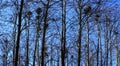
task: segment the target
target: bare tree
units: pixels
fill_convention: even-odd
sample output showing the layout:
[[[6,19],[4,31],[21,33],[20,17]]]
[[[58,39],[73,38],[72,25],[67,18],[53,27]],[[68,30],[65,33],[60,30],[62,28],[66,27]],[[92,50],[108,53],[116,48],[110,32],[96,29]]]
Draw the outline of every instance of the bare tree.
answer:
[[[65,51],[66,47],[66,1],[62,0],[62,31],[61,44],[61,60],[62,66],[65,66],[65,53],[66,49]]]
[[[25,65],[28,66],[29,66],[29,30],[30,24],[30,20],[32,13],[30,10],[27,14],[28,18],[28,22],[26,24],[27,27],[26,32],[26,61]]]
[[[18,30],[17,37],[16,44],[15,57],[15,62],[14,66],[18,66],[18,58],[19,48],[20,40],[21,30],[21,26],[22,18],[21,20],[22,16],[22,13],[24,0],[21,0],[20,10],[19,14],[18,23]]]
[[[44,20],[43,18],[44,23],[43,28],[42,40],[42,44],[41,55],[41,66],[45,66],[44,61],[45,63],[44,59],[45,53],[45,42],[46,30],[48,27],[47,19],[48,15],[48,12],[50,0],[48,0],[46,5],[44,6],[46,6],[44,14]]]
[[[78,22],[79,26],[78,37],[77,42],[78,40],[78,54],[77,58],[78,56],[77,60],[77,64],[78,62],[77,66],[81,66],[81,47],[82,35],[82,4],[83,0],[79,0],[81,1],[77,1],[79,2],[77,3],[79,8],[78,9],[79,11],[78,16],[79,14],[78,18],[79,24]]]

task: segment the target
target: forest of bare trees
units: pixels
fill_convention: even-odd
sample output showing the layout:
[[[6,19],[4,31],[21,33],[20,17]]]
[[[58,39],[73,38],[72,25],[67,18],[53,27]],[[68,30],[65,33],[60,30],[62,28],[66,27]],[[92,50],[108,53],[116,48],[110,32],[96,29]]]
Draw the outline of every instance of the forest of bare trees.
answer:
[[[0,0],[0,66],[120,66],[120,14],[120,1],[118,0]]]

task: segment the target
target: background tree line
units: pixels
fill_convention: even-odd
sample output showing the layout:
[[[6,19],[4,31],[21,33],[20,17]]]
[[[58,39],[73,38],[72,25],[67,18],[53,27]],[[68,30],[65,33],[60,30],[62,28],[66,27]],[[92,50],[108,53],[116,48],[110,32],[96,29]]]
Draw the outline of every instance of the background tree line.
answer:
[[[120,9],[119,0],[1,0],[0,3],[0,65],[3,66],[120,66],[120,25],[119,18],[120,12],[119,14]]]

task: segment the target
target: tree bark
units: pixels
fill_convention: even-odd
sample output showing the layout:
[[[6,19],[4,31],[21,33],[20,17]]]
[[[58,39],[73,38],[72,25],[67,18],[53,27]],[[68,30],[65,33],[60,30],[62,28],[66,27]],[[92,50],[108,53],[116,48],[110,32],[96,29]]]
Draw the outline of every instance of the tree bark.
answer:
[[[89,60],[89,24],[87,20],[86,25],[87,37],[86,35],[87,39],[87,66],[89,66],[90,65]]]
[[[16,29],[17,17],[17,13],[15,16],[14,26],[12,35],[13,37],[12,36],[13,40],[13,45],[14,43],[13,48],[13,66],[14,66],[15,62],[15,55],[16,43],[15,45],[16,41],[16,33],[17,27]]]
[[[29,23],[30,19],[30,15],[28,15],[29,17],[28,18],[28,22],[26,24],[27,27],[26,32],[26,36],[27,34],[26,39],[26,61],[25,66],[29,66],[29,25],[30,27]]]
[[[46,30],[48,26],[46,25],[48,25],[47,22],[48,13],[49,5],[50,0],[47,1],[45,12],[44,15],[44,22],[43,29],[42,42],[42,46],[41,55],[42,53],[41,58],[42,56],[41,62],[41,66],[45,66],[44,60],[45,52],[45,42]]]
[[[65,53],[66,49],[65,51],[66,47],[66,0],[62,0],[62,32],[61,45],[61,58],[62,66],[65,66]]]
[[[110,43],[110,66],[112,66],[112,61],[113,63],[112,56],[112,43]]]
[[[108,43],[109,39],[108,38],[108,31],[109,27],[108,29],[109,22],[108,24],[109,21],[107,21],[106,24],[106,30],[105,39],[106,51],[106,59],[105,57],[106,62],[106,66],[108,66],[108,49],[109,51]]]
[[[78,37],[77,42],[78,40],[78,55],[77,58],[78,56],[77,61],[77,66],[82,66],[80,65],[81,63],[81,46],[82,34],[82,8],[81,3],[82,5],[82,0],[80,0],[79,2],[78,0],[79,13],[78,19],[79,21],[79,26]]]
[[[22,16],[22,13],[24,0],[21,0],[20,10],[19,14],[18,25],[18,29],[17,38],[16,45],[15,58],[15,66],[18,66],[18,59],[19,47],[20,41],[21,29]]]
[[[39,20],[40,16],[38,15],[37,23],[36,26],[37,24],[36,28],[36,32],[35,45],[34,51],[33,62],[33,66],[37,66],[35,64],[37,51],[38,47],[39,37],[40,33],[39,35],[40,31],[40,24]],[[39,62],[38,64],[40,65]]]
[[[99,65],[99,51],[100,39],[100,27],[98,22],[96,22],[97,26],[97,29],[98,33],[97,31],[98,36],[98,40],[97,38],[98,41],[97,48],[97,66]]]
[[[116,43],[115,42],[116,46],[116,66],[119,66],[119,49],[118,42],[117,35],[115,35]]]

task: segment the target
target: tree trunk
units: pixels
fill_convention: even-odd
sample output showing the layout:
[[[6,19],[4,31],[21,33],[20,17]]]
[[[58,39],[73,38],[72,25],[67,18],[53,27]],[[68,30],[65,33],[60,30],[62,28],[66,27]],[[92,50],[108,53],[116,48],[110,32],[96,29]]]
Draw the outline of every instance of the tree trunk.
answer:
[[[5,44],[4,43],[3,48],[4,52],[2,53],[4,53],[2,57],[3,59],[3,66],[7,66],[8,60],[7,62],[8,56],[8,50],[9,52],[8,47],[8,43],[6,41]],[[6,38],[5,40],[7,40]]]
[[[117,36],[116,34],[115,36],[116,44],[115,42],[116,46],[116,66],[119,66],[119,49]]]
[[[65,66],[65,53],[66,49],[65,51],[66,46],[66,0],[65,1],[63,0],[62,1],[62,32],[61,45],[61,58],[62,66]]]
[[[15,66],[18,66],[18,59],[19,47],[20,41],[21,29],[22,16],[22,13],[24,0],[21,0],[20,10],[19,14],[18,25],[18,31],[17,36],[16,45],[15,58]]]
[[[16,43],[15,45],[16,41],[16,29],[17,31],[16,27],[17,19],[17,13],[15,16],[14,26],[12,35],[13,41],[13,66],[14,66],[15,62],[15,55]]]
[[[53,66],[53,60],[52,53],[53,49],[52,46],[52,42],[51,44],[51,48],[50,46],[51,50],[51,54],[50,61],[50,66]]]
[[[29,14],[28,21],[26,24],[27,27],[26,32],[26,59],[25,66],[29,66],[29,26],[30,16]]]
[[[98,41],[97,48],[97,66],[99,65],[99,51],[100,39],[100,27],[98,22],[96,22],[97,26],[97,29],[98,33],[97,31],[98,36],[98,40],[97,38]]]
[[[109,51],[108,46],[108,28],[109,30],[108,26],[109,24],[107,20],[106,25],[106,30],[105,39],[106,51],[106,59],[105,57],[106,62],[106,66],[108,66],[108,49]]]
[[[100,40],[100,66],[103,66],[103,63],[102,56],[103,58],[102,53],[102,48],[101,37]]]
[[[87,20],[86,25],[87,37],[87,66],[89,66],[90,62],[89,64],[89,24]]]
[[[44,60],[45,52],[45,42],[46,30],[48,26],[47,21],[48,14],[49,4],[50,0],[47,1],[45,12],[44,15],[44,23],[43,28],[42,41],[42,46],[41,55],[42,53],[41,58],[42,56],[41,62],[41,66],[45,66]]]
[[[37,66],[35,64],[37,52],[38,47],[39,37],[40,33],[39,35],[40,31],[40,26],[39,17],[41,16],[38,15],[37,23],[36,26],[37,24],[36,29],[36,33],[35,46],[34,51],[33,62],[33,66]],[[38,55],[38,57],[39,57],[39,56]],[[38,62],[38,64],[39,64],[39,63]]]
[[[112,60],[113,62],[112,57],[112,43],[110,43],[110,66],[112,66]]]
[[[80,16],[78,16],[79,24],[78,39],[77,38],[78,44],[78,55],[77,58],[78,56],[77,61],[77,66],[82,66],[80,65],[81,63],[81,46],[82,34],[82,8],[81,3],[82,5],[82,0],[80,0],[79,2],[78,0],[79,13]]]

